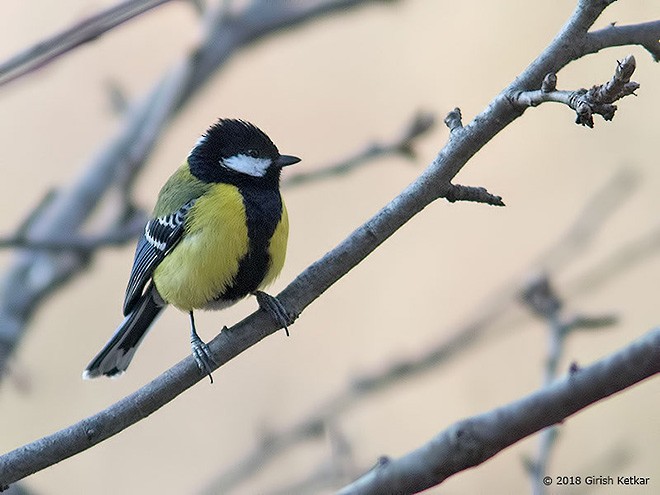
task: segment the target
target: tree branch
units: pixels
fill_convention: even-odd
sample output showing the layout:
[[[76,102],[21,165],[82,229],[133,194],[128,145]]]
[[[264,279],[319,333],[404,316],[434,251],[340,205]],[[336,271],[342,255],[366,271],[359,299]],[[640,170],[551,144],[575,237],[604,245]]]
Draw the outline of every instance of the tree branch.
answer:
[[[209,483],[203,494],[227,493],[254,474],[279,455],[304,442],[324,438],[326,425],[336,422],[339,416],[376,393],[382,393],[427,371],[448,363],[482,340],[489,330],[495,327],[511,329],[521,323],[521,319],[502,322],[505,310],[518,300],[521,289],[520,276],[498,288],[489,299],[476,305],[478,314],[476,318],[471,314],[469,321],[456,329],[439,329],[438,334],[450,336],[437,343],[428,343],[421,346],[422,352],[413,356],[401,358],[383,368],[355,378],[342,390],[323,402],[301,420],[278,431],[271,431],[258,440],[253,449]],[[637,176],[627,168],[616,174],[587,201],[565,234],[523,273],[546,271],[555,277],[566,264],[576,260],[617,209],[631,193],[634,187],[640,182]],[[594,277],[592,272],[581,275],[582,279]],[[627,253],[632,249],[624,246],[623,251]],[[614,322],[606,320],[602,324],[610,324]],[[582,328],[586,328],[585,324],[578,323]]]
[[[452,475],[480,464],[522,439],[549,426],[559,423],[590,405],[604,399],[660,372],[660,327],[649,332],[638,340],[611,355],[556,381],[550,385],[521,399],[483,414],[460,421],[443,431],[426,444],[396,460],[382,459],[377,466],[353,483],[339,491],[339,495],[378,495],[384,493],[410,494],[419,492],[441,483]]]
[[[458,201],[467,201],[488,204],[492,206],[505,206],[505,205],[501,197],[492,194],[482,187],[467,186],[456,184],[451,184],[451,187],[446,192],[444,196],[451,203]]]
[[[658,34],[660,31],[660,20],[631,25],[618,26],[613,24],[603,29],[590,32],[586,35],[585,40],[588,49],[591,53],[595,53],[604,48],[619,46],[639,45],[645,48],[651,55],[656,62],[660,61],[660,38]]]
[[[278,295],[280,302],[293,314],[299,314],[326,290],[366,257],[413,216],[451,188],[451,181],[467,162],[474,155],[499,132],[521,115],[522,111],[511,105],[507,95],[517,91],[531,89],[539,86],[545,74],[556,71],[585,53],[580,53],[581,41],[589,28],[607,5],[604,1],[580,0],[574,14],[548,48],[478,116],[468,125],[451,133],[450,140],[420,177],[374,216],[331,251],[304,271]],[[151,414],[203,378],[199,373],[193,358],[189,356],[144,387],[101,412],[63,430],[12,451],[0,458],[0,485],[13,482],[73,455],[106,439]],[[215,360],[219,367],[277,330],[276,324],[263,312],[257,311],[227,332],[223,332],[208,344]],[[621,378],[608,376],[610,390]],[[195,79],[191,77],[188,87],[195,87]],[[274,1],[260,5],[275,5]],[[286,5],[299,5],[288,1]]]
[[[88,42],[95,40],[106,32],[135,17],[171,0],[127,0],[73,25],[62,32],[38,42],[33,46],[17,54],[0,64],[0,86],[38,69],[50,63],[60,56]]]
[[[229,15],[222,6],[216,11],[207,12],[206,31],[199,45],[190,55],[173,66],[145,97],[126,112],[126,120],[122,129],[91,161],[82,175],[69,189],[60,191],[51,201],[48,208],[32,218],[24,236],[35,242],[46,242],[50,238],[74,237],[110,190],[119,184],[122,191],[131,186],[136,175],[144,165],[160,134],[174,114],[182,108],[202,85],[238,51],[276,32],[299,25],[319,17],[370,3],[383,2],[389,0],[314,0],[304,3],[285,0],[274,0],[267,2],[253,2],[240,12]],[[89,252],[82,256],[79,252],[49,253],[31,251],[20,253],[0,282],[0,377],[25,328],[41,301],[88,266],[92,258]],[[119,212],[116,219],[109,221],[112,229],[122,224],[124,212]],[[36,270],[42,273],[42,277],[29,276]]]
[[[413,145],[415,140],[429,131],[435,124],[433,116],[419,111],[412,119],[398,136],[389,141],[377,142],[368,146],[363,150],[338,163],[307,172],[302,172],[289,177],[282,182],[282,188],[301,185],[322,179],[344,175],[367,162],[385,156],[395,154],[414,159],[415,155]]]
[[[110,228],[105,232],[94,235],[66,237],[52,237],[41,240],[33,240],[19,231],[11,237],[0,238],[0,248],[20,248],[29,250],[58,251],[72,251],[84,255],[90,255],[101,247],[122,245],[135,238],[142,232],[148,219],[145,213],[141,211],[120,225]]]
[[[636,66],[635,58],[631,55],[617,63],[615,74],[609,82],[598,86],[593,86],[589,91],[583,88],[575,91],[562,91],[556,90],[557,77],[553,72],[545,76],[540,90],[530,91],[522,91],[511,95],[512,104],[523,107],[532,106],[537,106],[545,102],[552,102],[563,103],[576,111],[577,116],[576,123],[594,128],[593,114],[600,114],[607,121],[612,120],[617,108],[613,102],[632,94],[639,88],[639,84],[630,80]]]
[[[31,239],[27,234],[33,218],[38,218],[54,195],[49,193],[12,235],[7,237],[0,237],[0,248],[17,248],[47,251],[72,251],[77,253],[91,255],[95,250],[103,247],[123,245],[138,236],[144,229],[147,219],[146,213],[140,211],[129,211],[130,216],[119,225],[108,228],[106,232],[94,235],[58,237],[54,236],[41,240]],[[375,143],[343,160],[309,172],[300,173],[282,181],[282,189],[293,188],[329,178],[350,173],[371,161],[390,154],[401,154],[410,158],[414,157],[414,145],[416,140],[430,130],[435,125],[432,115],[417,113],[407,125],[401,135],[390,141]],[[474,196],[484,195],[482,191],[475,191]],[[124,192],[130,186],[126,185],[120,189]],[[473,201],[479,201],[477,196]],[[129,201],[128,196],[125,201]]]
[[[559,371],[559,364],[564,352],[566,340],[570,333],[576,330],[585,329],[601,328],[614,324],[617,319],[611,315],[595,317],[589,317],[582,315],[569,316],[562,314],[563,302],[551,284],[547,276],[543,274],[532,279],[521,295],[525,303],[534,314],[546,322],[548,329],[548,349],[543,384],[548,387],[556,378]],[[544,495],[547,491],[547,486],[543,481],[546,475],[551,453],[559,433],[558,426],[552,426],[543,430],[540,435],[538,453],[535,460],[530,460],[526,463],[532,479],[532,494],[537,495]]]

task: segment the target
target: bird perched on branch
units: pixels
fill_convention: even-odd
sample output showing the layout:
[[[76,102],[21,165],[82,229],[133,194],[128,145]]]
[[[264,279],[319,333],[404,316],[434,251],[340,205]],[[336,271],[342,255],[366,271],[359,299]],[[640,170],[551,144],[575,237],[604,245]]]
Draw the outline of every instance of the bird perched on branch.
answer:
[[[281,168],[300,162],[298,157],[281,154],[268,136],[255,126],[242,120],[222,119],[210,127],[198,141],[183,164],[169,179],[161,189],[153,214],[138,242],[123,306],[124,319],[110,340],[85,369],[83,378],[118,375],[126,370],[136,350],[158,315],[169,304],[189,313],[191,329],[191,349],[200,371],[211,376],[214,362],[208,347],[196,333],[193,311],[197,309],[223,309],[251,294],[256,295],[260,308],[270,313],[279,325],[285,328],[293,319],[276,298],[260,291],[278,276],[284,264],[288,235],[288,216],[278,188]]]

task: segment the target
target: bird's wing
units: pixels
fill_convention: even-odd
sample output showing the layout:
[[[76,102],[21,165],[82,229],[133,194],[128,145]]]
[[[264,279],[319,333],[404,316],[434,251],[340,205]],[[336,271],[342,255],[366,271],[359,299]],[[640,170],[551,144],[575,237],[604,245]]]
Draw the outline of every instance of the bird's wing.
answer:
[[[155,269],[165,257],[183,237],[186,216],[196,200],[193,199],[173,213],[150,220],[145,227],[144,233],[140,238],[137,245],[134,261],[126,291],[123,310],[125,316],[129,314],[141,296],[145,286],[151,277]]]

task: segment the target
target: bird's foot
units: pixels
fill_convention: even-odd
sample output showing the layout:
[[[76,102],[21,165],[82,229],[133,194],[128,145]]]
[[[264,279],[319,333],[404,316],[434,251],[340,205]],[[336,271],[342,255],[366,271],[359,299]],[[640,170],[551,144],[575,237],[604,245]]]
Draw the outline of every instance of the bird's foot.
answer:
[[[268,313],[279,326],[285,329],[286,335],[289,336],[288,326],[293,324],[298,315],[294,314],[287,310],[281,302],[277,298],[262,291],[256,291],[254,294],[257,300],[260,309]]]
[[[214,366],[218,366],[213,358],[210,350],[207,344],[202,341],[196,333],[191,336],[191,348],[192,354],[201,373],[206,374],[209,378],[211,383],[213,383],[212,371]]]

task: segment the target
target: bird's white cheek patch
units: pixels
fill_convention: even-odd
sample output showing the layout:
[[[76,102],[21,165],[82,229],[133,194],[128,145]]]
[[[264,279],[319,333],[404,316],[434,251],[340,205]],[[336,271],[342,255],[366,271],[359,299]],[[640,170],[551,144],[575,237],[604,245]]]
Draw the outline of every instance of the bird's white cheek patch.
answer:
[[[267,158],[257,158],[241,154],[240,154],[224,160],[224,165],[238,172],[246,174],[251,176],[260,177],[264,175],[271,164],[271,160]]]

